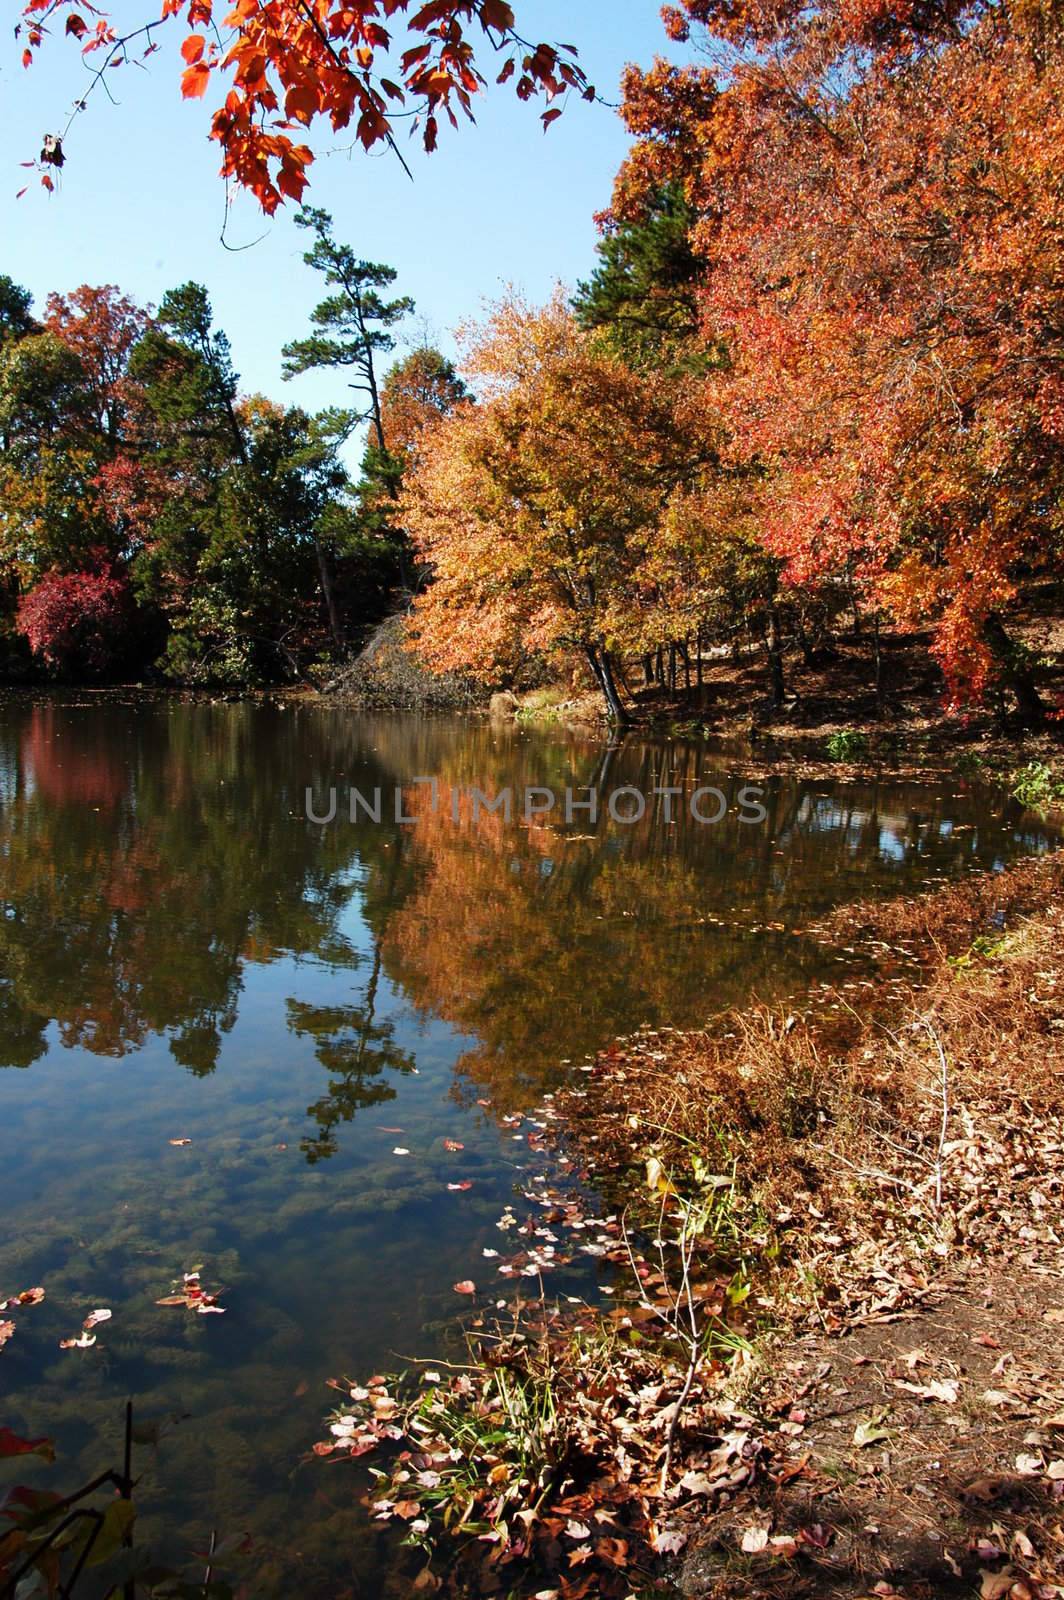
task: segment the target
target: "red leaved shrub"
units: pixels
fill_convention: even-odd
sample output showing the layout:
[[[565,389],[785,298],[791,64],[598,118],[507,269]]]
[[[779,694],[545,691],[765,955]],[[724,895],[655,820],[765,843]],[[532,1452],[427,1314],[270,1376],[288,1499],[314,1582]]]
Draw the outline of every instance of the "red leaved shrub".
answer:
[[[56,673],[105,678],[128,655],[136,621],[136,608],[126,579],[102,572],[82,572],[44,577],[18,604],[17,626],[35,653]]]

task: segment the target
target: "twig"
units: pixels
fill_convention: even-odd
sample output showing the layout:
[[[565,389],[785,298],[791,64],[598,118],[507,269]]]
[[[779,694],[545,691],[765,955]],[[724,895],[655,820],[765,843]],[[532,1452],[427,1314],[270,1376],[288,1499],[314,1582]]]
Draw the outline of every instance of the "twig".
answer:
[[[947,1059],[939,1036],[926,1017],[920,1017],[919,1023],[929,1035],[937,1051],[940,1063],[942,1112],[938,1145],[935,1164],[935,1196],[936,1210],[941,1210],[942,1200],[943,1156],[946,1140],[949,1116],[949,1087]]]

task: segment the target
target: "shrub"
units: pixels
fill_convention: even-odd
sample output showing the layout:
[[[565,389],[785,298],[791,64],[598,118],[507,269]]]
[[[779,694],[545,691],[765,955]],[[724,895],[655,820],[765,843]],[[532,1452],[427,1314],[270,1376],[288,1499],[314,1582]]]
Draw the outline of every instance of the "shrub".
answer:
[[[1012,783],[1012,794],[1025,807],[1035,810],[1044,810],[1064,804],[1064,781],[1045,762],[1031,761],[1014,773]]]
[[[110,676],[129,655],[137,624],[136,606],[125,578],[99,571],[46,576],[18,603],[17,627],[35,653],[53,672],[79,677],[100,678]]]
[[[830,735],[826,741],[826,752],[830,759],[841,761],[855,760],[867,751],[867,740],[865,735],[855,730],[839,730]]]

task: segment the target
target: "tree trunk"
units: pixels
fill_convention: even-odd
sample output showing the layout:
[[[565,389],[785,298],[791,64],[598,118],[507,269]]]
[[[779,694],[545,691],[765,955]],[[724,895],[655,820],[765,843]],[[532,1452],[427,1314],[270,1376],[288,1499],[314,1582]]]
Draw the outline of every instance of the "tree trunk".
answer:
[[[325,552],[319,539],[315,538],[314,544],[318,562],[321,586],[328,615],[331,634],[338,650],[344,651],[344,639],[330,573]]]
[[[777,709],[782,705],[786,692],[778,612],[774,606],[769,611],[768,622],[764,641],[769,664],[771,703],[773,708]]]
[[[795,617],[795,630],[804,664],[811,668],[815,666],[815,653],[802,617],[799,610]]]
[[[624,726],[628,724],[629,718],[620,697],[609,656],[608,651],[589,644],[585,646],[585,655],[604,696],[606,703],[610,722],[617,726]]]
[[[984,622],[984,637],[1000,667],[1002,680],[1013,694],[1022,724],[1029,727],[1040,725],[1044,719],[1045,708],[1034,682],[1033,676],[1020,648],[1007,632],[999,616],[993,612]]]
[[[873,616],[873,647],[874,669],[874,682],[877,713],[881,713],[883,709],[883,663],[882,658],[880,613],[876,610]]]

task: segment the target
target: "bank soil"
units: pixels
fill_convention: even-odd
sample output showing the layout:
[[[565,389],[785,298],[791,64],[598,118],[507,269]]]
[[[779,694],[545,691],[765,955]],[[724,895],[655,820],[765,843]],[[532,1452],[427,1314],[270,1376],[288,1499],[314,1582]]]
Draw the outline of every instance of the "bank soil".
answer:
[[[680,1251],[647,1303],[683,1311],[685,1278],[722,1280],[740,1252],[748,1262],[732,1324],[744,1329],[748,1345],[714,1376],[700,1362],[691,1393],[711,1410],[714,1380],[725,1399],[710,1439],[677,1421],[675,1476],[656,1515],[686,1541],[676,1581],[686,1597],[837,1595],[1044,1597],[1064,1593],[1064,921],[1058,907],[1064,862],[1057,856],[915,900],[847,909],[808,931],[878,962],[880,977],[821,991],[799,1008],[755,1008],[724,1018],[705,1034],[644,1034],[618,1044],[598,1061],[586,1094],[566,1104],[589,1167],[607,1188],[630,1183],[638,1161],[644,1186],[661,1190],[663,1218],[701,1203],[691,1156],[716,1150],[714,1181],[728,1197],[727,1227],[700,1228],[686,1268]]]

